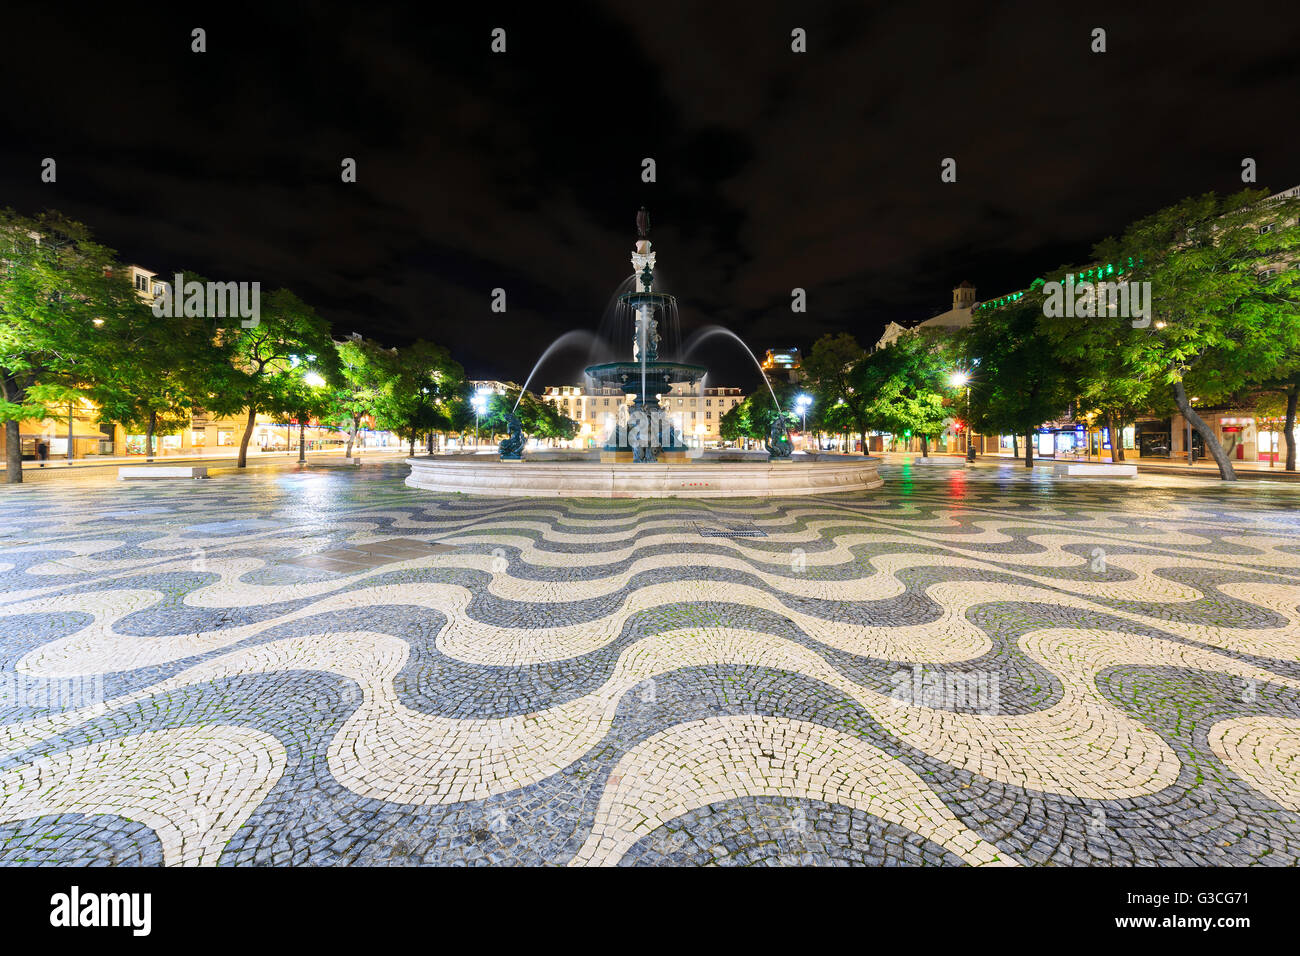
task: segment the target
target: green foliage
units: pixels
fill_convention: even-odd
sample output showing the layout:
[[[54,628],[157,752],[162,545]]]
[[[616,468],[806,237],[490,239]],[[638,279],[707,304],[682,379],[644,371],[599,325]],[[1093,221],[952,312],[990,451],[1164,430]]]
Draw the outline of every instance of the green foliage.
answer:
[[[869,427],[866,409],[872,397],[854,389],[852,380],[853,370],[868,354],[848,332],[832,335],[824,335],[816,341],[803,362],[804,384],[815,400],[813,406],[821,414],[828,414],[832,408],[838,424],[851,424],[852,428],[835,429],[841,431],[854,431],[864,436]]]
[[[848,378],[851,394],[860,397],[860,411],[853,418],[867,428],[899,435],[908,432],[929,438],[942,431],[949,417],[960,417],[949,406],[955,393],[947,381],[953,365],[942,342],[923,333],[912,333],[901,336],[892,343],[862,358],[851,368]],[[851,404],[846,401],[838,414]]]
[[[734,441],[746,438],[764,440],[768,438],[772,425],[778,417],[778,411],[766,385],[761,385],[719,418],[719,435],[722,440]],[[797,387],[784,380],[776,380],[770,384],[783,411],[786,427],[791,427],[802,419],[793,413],[794,397],[798,392]],[[812,422],[812,409],[810,409],[810,426]]]
[[[1043,327],[1041,298],[1028,296],[1003,308],[978,311],[962,338],[961,346],[971,367],[969,419],[975,430],[984,434],[1026,434],[1064,414],[1072,396],[1072,385],[1062,364],[1054,360],[1051,341]]]
[[[388,380],[375,404],[376,423],[410,442],[430,432],[451,430],[453,423],[454,404],[463,394],[464,372],[444,348],[421,340],[404,349],[398,349],[392,366],[384,365],[388,370]]]
[[[336,345],[338,364],[338,376],[336,384],[329,390],[322,418],[325,422],[348,429],[350,443],[354,440],[363,420],[375,417],[398,374],[398,358],[396,350],[383,348],[380,344],[368,339],[350,338]]]
[[[46,418],[54,405],[62,405],[105,371],[102,351],[94,348],[98,320],[116,325],[121,318],[131,316],[140,305],[111,250],[95,242],[86,227],[53,212],[29,219],[7,209],[0,211],[0,420],[11,421]]]
[[[580,428],[578,423],[564,415],[550,403],[541,400],[531,392],[524,392],[521,399],[519,387],[510,385],[504,395],[493,393],[489,397],[485,411],[480,420],[480,427],[483,434],[493,436],[507,433],[506,414],[512,411],[518,416],[525,434],[532,438],[570,440],[578,435]]]
[[[1263,204],[1266,191],[1248,190],[1229,196],[1206,195],[1183,200],[1133,224],[1119,240],[1110,240],[1106,246],[1144,259],[1153,290],[1153,323],[1122,338],[1123,360],[1132,375],[1149,377],[1168,385],[1180,382],[1207,403],[1227,399],[1253,383],[1293,373],[1300,350],[1300,301],[1296,298],[1300,274],[1292,264],[1300,247],[1300,199]],[[1260,274],[1269,265],[1277,272],[1262,280]]]

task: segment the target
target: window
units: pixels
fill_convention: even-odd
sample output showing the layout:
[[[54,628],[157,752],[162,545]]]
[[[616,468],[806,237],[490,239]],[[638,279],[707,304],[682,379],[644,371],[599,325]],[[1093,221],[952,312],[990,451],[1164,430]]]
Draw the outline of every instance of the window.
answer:
[[[134,278],[134,284],[136,289],[140,291],[149,291],[149,278],[142,273],[136,272]]]
[[[711,419],[711,411],[706,411],[705,414],[705,418],[707,419]]]

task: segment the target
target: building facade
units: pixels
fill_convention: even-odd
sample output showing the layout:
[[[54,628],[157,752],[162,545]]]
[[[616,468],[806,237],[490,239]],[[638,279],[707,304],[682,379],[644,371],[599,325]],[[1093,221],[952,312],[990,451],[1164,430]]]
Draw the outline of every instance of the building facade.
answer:
[[[703,388],[680,382],[670,392],[659,397],[659,401],[689,445],[707,447],[720,442],[719,422],[723,414],[742,402],[745,396],[741,389],[732,387]],[[579,425],[579,436],[570,444],[583,448],[594,448],[603,443],[603,436],[618,425],[620,408],[632,406],[632,396],[611,388],[590,389],[580,385],[547,387],[540,397]]]

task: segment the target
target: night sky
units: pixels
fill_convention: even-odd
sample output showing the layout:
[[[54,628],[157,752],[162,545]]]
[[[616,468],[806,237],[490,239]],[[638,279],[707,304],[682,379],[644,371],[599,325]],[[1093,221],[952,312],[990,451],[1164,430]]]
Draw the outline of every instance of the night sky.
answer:
[[[847,330],[869,345],[888,320],[917,321],[950,307],[952,286],[968,278],[984,299],[1025,286],[1040,271],[1085,258],[1092,244],[1137,217],[1188,194],[1239,189],[1242,157],[1258,160],[1258,185],[1278,190],[1300,183],[1296,114],[1300,99],[1300,19],[1292,4],[1081,4],[1068,13],[1051,4],[694,3],[537,4],[524,13],[491,4],[420,4],[420,13],[371,2],[292,9],[279,5],[107,6],[5,10],[0,202],[28,215],[52,207],[85,222],[126,260],[165,273],[190,268],[212,278],[290,287],[319,309],[339,335],[356,330],[396,346],[422,336],[450,347],[472,376],[522,381],[541,349],[569,328],[595,329],[614,290],[627,275],[637,207],[649,207],[661,287],[679,296],[684,331],[720,322],[755,348],[809,344],[823,332]],[[694,356],[716,370],[709,382],[754,388],[758,378],[733,345],[715,339]],[[573,350],[546,367],[537,385],[574,383],[587,353]],[[791,288],[807,289],[808,314],[790,314]],[[57,159],[58,183],[40,183],[41,159]],[[1109,52],[1090,53],[1090,31],[1105,27]],[[358,160],[358,183],[340,182],[342,158]],[[940,183],[942,158],[957,159],[958,182]],[[208,53],[191,53],[191,29],[206,28]],[[792,28],[807,30],[808,53],[790,52]],[[507,290],[508,313],[490,312],[492,288]],[[507,53],[490,52],[490,31],[507,29]],[[657,183],[641,182],[642,158],[657,160]]]

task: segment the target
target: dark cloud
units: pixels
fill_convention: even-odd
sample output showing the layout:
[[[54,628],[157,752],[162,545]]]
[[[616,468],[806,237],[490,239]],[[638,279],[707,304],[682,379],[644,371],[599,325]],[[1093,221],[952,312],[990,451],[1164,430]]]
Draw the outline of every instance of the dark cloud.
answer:
[[[164,271],[180,268],[294,288],[344,332],[359,330],[396,344],[423,336],[451,346],[475,375],[522,379],[546,343],[570,328],[596,329],[611,292],[627,274],[635,209],[648,204],[664,283],[680,297],[684,331],[717,321],[738,331],[754,348],[809,343],[822,332],[848,330],[869,343],[889,319],[917,320],[947,307],[952,285],[968,278],[987,296],[1014,289],[1142,214],[1190,193],[1238,188],[1241,157],[1258,159],[1261,183],[1280,189],[1300,182],[1292,109],[1300,89],[1300,25],[1287,4],[1251,6],[1249,17],[1221,4],[1160,10],[1157,5],[919,4],[909,5],[632,3],[533,5],[520,11],[479,4],[453,15],[432,3],[416,9],[372,4],[108,10],[73,17],[57,9],[7,13],[6,134],[0,146],[0,201],[27,212],[56,207],[87,222],[125,257]],[[718,340],[700,353],[724,378],[755,384],[733,347]],[[583,355],[569,352],[542,375],[548,381],[572,380]],[[59,160],[58,184],[37,181],[42,156]],[[492,315],[488,296],[496,286],[508,290],[509,313]],[[790,315],[791,287],[808,290],[809,314]],[[489,30],[507,28],[509,53],[489,53]],[[189,53],[192,27],[208,29],[208,54]],[[939,183],[939,160],[957,158],[958,183]],[[358,159],[359,183],[339,182],[342,157]],[[1090,54],[1089,32],[1105,26],[1110,51]],[[808,30],[808,54],[790,52],[790,29]],[[655,157],[659,182],[640,183],[640,160]]]

